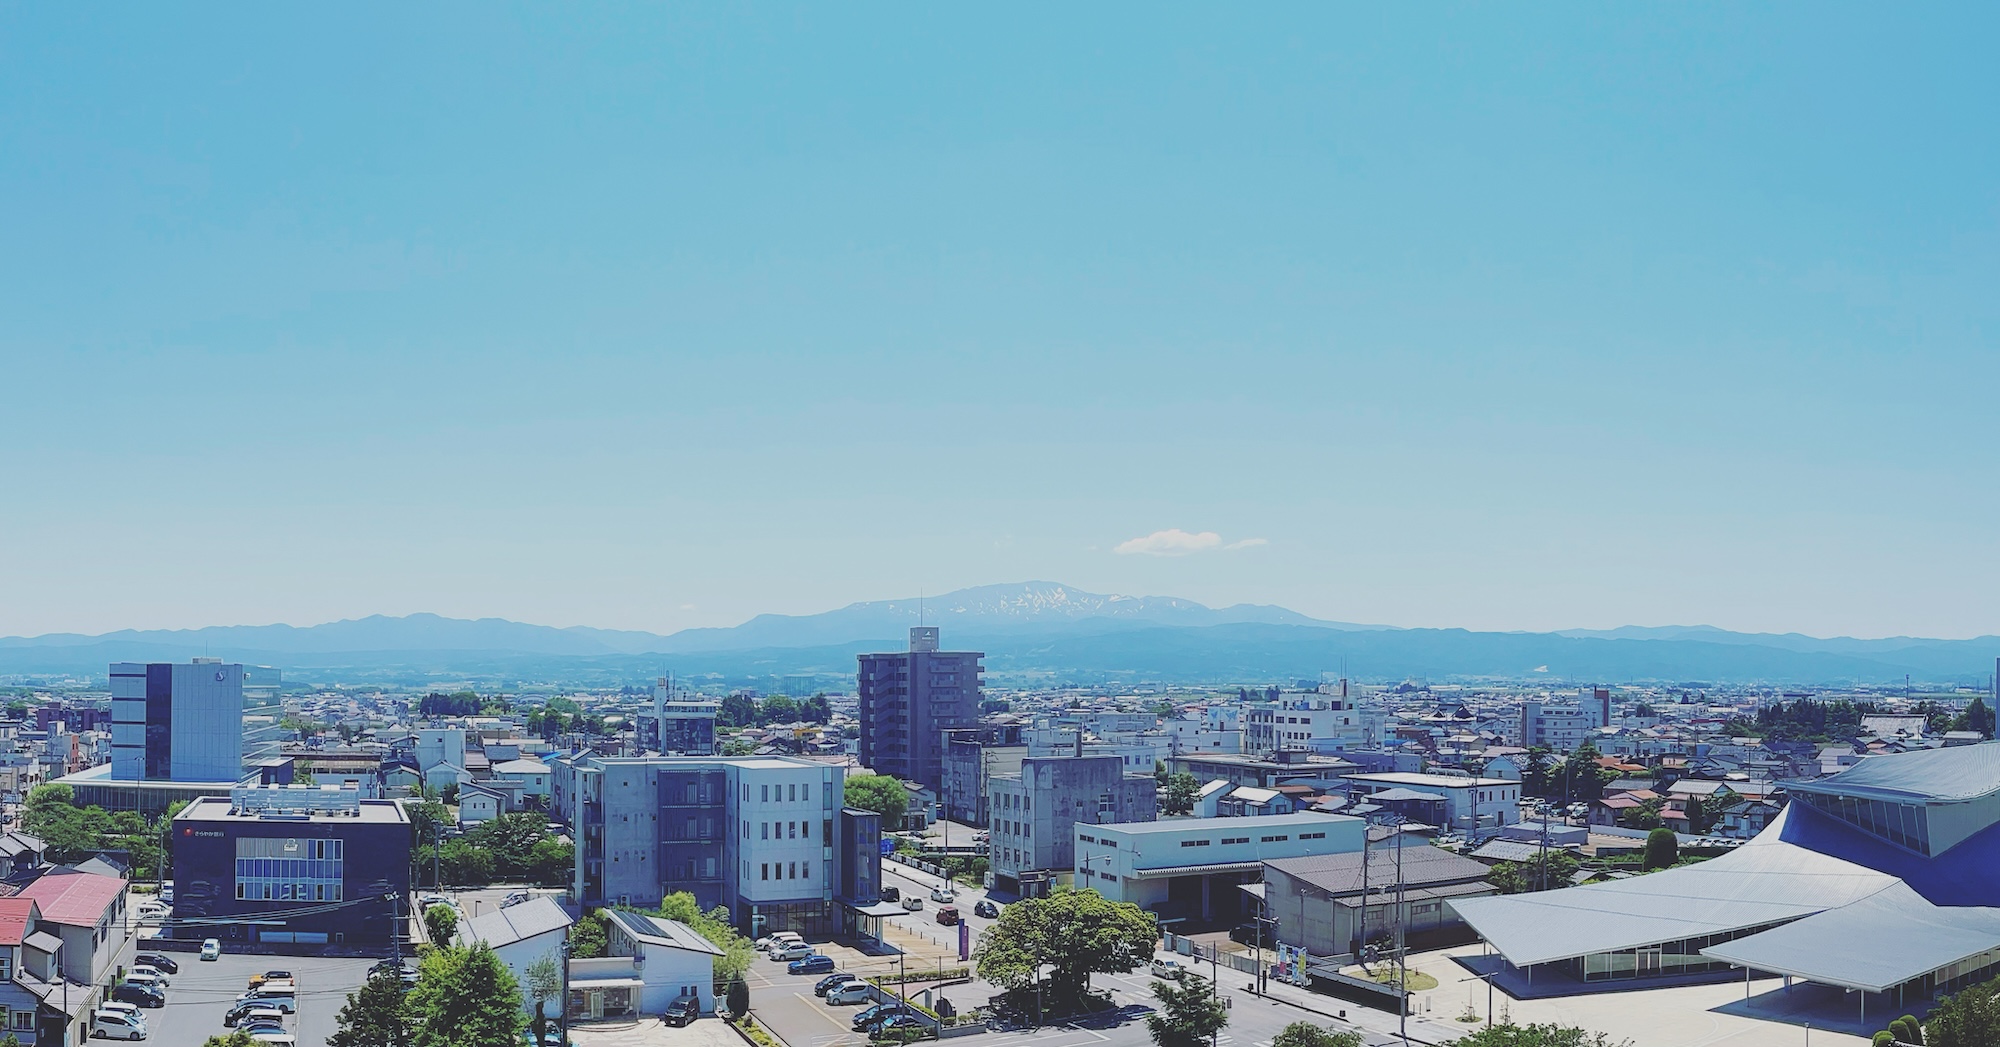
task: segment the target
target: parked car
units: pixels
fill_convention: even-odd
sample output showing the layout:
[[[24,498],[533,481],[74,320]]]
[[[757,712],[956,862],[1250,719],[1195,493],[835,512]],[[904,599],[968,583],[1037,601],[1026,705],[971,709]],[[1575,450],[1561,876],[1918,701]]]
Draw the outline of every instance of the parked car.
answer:
[[[268,983],[240,999],[238,1003],[246,1003],[269,1007],[288,1013],[295,1013],[298,1005],[296,989],[289,985],[278,986],[274,983]]]
[[[778,931],[759,938],[754,943],[756,948],[763,951],[767,951],[772,947],[782,942],[800,942],[804,940],[798,932],[790,931]]]
[[[179,967],[178,962],[166,955],[157,953],[141,953],[136,958],[137,962],[154,968],[171,975],[179,973]]]
[[[836,964],[831,956],[812,954],[789,963],[787,969],[789,974],[815,974],[831,972]]]
[[[143,1023],[143,1012],[136,1006],[129,1003],[114,1001],[106,1001],[99,1004],[96,1010],[101,1011],[115,1011],[139,1017]]]
[[[900,889],[892,885],[884,885],[880,891],[880,899],[886,901],[900,901]]]
[[[942,903],[950,903],[955,901],[955,893],[946,886],[940,886],[932,889],[929,893],[931,900]]]
[[[99,1011],[93,1018],[90,1036],[114,1039],[141,1040],[147,1038],[147,1031],[143,1021],[121,1013]]]
[[[826,994],[826,999],[829,1004],[842,1005],[856,1003],[865,1003],[873,998],[872,987],[866,982],[855,980],[845,982],[830,989]]]
[[[683,995],[678,997],[669,1003],[663,1015],[663,1020],[671,1025],[684,1026],[700,1017],[700,1006],[698,998]]]
[[[279,1029],[264,1029],[250,1033],[252,1040],[260,1044],[267,1044],[271,1047],[297,1047],[296,1037]]]
[[[838,972],[827,975],[815,984],[814,991],[816,996],[824,996],[832,989],[842,984],[856,979],[855,975],[843,972]]]
[[[235,1026],[256,1021],[270,1022],[275,1021],[282,1025],[285,1013],[277,1008],[265,1006],[253,1000],[239,1003],[226,1012],[223,1020],[225,1026]]]
[[[271,970],[249,977],[248,986],[253,989],[271,981],[280,981],[291,982],[295,980],[292,972],[284,970]]]
[[[975,903],[973,910],[974,914],[982,918],[995,919],[999,917],[1000,910],[998,905],[989,899],[982,899]]]
[[[924,908],[924,900],[922,896],[913,893],[908,895],[903,896],[901,900],[903,908],[908,911],[918,911]]]
[[[163,971],[144,963],[137,963],[128,970],[128,981],[130,975],[141,975],[156,981],[161,987],[170,987],[171,981]]]
[[[284,1034],[286,1031],[281,1021],[273,1021],[269,1019],[260,1019],[254,1020],[246,1019],[238,1024],[235,1028],[253,1037],[268,1034]]]
[[[854,1015],[851,1022],[853,1029],[862,1030],[891,1015],[901,1013],[903,1006],[900,1002],[880,1002],[865,1008]]]
[[[919,1031],[927,1031],[927,1025],[914,1014],[901,1013],[890,1016],[875,1024],[870,1033],[893,1033],[904,1030]]]
[[[802,942],[794,941],[775,944],[768,950],[769,957],[775,961],[784,961],[799,960],[812,955],[811,947]]]
[[[221,946],[219,940],[215,938],[209,938],[204,940],[199,953],[199,960],[210,961],[218,960],[221,954]]]
[[[168,986],[167,982],[155,972],[148,969],[134,969],[127,971],[124,983],[152,988],[164,994]]]
[[[419,904],[421,908],[427,909],[435,905],[452,905],[451,901],[447,896],[437,893],[430,893],[420,897]]]
[[[504,908],[530,901],[532,896],[526,891],[513,891],[506,895],[501,902],[501,907]]]
[[[1155,959],[1150,965],[1150,972],[1154,977],[1173,981],[1179,981],[1186,972],[1184,968],[1174,960]]]
[[[960,920],[960,912],[955,906],[949,905],[939,906],[935,918],[937,924],[949,926],[958,924]]]
[[[113,1000],[151,1009],[164,1007],[166,1003],[165,993],[159,989],[134,983],[123,983],[111,990]]]
[[[175,889],[173,883],[166,883],[161,885],[157,893],[159,901],[167,905],[173,905]]]

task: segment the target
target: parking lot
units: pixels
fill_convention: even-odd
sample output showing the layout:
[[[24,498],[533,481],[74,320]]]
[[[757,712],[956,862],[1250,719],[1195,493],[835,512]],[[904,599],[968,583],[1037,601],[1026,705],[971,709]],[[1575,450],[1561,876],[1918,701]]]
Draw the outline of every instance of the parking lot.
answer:
[[[250,976],[272,969],[290,970],[298,977],[299,1010],[286,1024],[302,1047],[321,1047],[337,1028],[336,1018],[347,994],[361,986],[373,959],[232,955],[226,953],[217,961],[202,962],[191,952],[170,954],[180,965],[179,974],[171,975],[166,1007],[144,1011],[149,1029],[147,1047],[199,1047],[208,1037],[228,1032],[222,1016],[247,987]]]

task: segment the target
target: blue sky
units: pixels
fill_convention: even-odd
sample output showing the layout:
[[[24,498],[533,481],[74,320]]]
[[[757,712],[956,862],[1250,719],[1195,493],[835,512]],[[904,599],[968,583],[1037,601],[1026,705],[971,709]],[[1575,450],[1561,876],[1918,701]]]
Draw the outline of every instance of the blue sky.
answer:
[[[2000,176],[1992,8],[1801,4],[1434,7],[1071,5],[990,9],[427,5],[119,9],[0,4],[0,633],[293,621],[415,611],[662,630],[1031,577],[1107,591],[1281,604],[1335,620],[1508,629],[1702,622],[1756,630],[1960,636],[2000,631],[2000,468],[1995,457]],[[1116,551],[1121,544],[1177,528],[1185,556]]]

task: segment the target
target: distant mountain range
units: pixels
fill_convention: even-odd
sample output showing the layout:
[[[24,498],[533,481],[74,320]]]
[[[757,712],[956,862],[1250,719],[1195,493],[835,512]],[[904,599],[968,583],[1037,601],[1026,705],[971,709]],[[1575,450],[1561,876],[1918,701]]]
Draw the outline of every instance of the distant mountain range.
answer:
[[[463,620],[428,614],[346,620],[309,627],[269,625],[0,638],[0,676],[102,674],[111,661],[183,659],[204,654],[275,665],[312,679],[464,677],[506,681],[603,682],[669,672],[755,680],[777,675],[851,676],[858,651],[903,649],[911,625],[939,624],[947,648],[984,650],[991,676],[1086,682],[1249,682],[1317,677],[1321,672],[1346,673],[1359,680],[1479,678],[1584,682],[1763,682],[1807,685],[1917,681],[1985,685],[2000,649],[2000,637],[1969,640],[1815,638],[1796,634],[1745,634],[1700,625],[1520,633],[1398,628],[1318,620],[1281,607],[1244,604],[1215,609],[1181,598],[1098,595],[1048,581],[981,586],[927,598],[865,602],[810,616],[761,615],[733,628],[690,629],[669,635],[582,627],[556,628],[496,619]]]

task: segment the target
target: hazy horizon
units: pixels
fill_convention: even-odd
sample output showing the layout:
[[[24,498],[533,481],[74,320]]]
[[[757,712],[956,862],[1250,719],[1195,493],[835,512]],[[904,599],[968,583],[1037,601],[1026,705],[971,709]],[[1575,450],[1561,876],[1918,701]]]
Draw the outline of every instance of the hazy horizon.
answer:
[[[414,614],[670,632],[1038,577],[1093,591],[1279,605],[1322,620],[1540,633],[1668,621],[1823,637],[1972,637],[2000,631],[2000,460],[1991,452],[2000,324],[2000,68],[1986,52],[2000,11],[1828,4],[1719,8],[1052,7],[1026,10],[681,7],[618,12],[365,4],[340,10],[12,6],[0,11],[0,317],[1,636]]]

